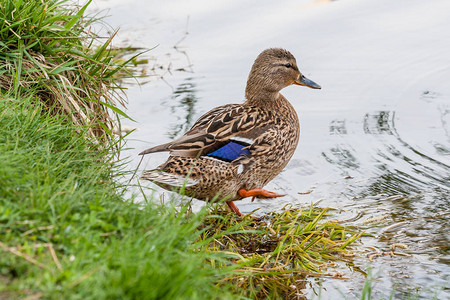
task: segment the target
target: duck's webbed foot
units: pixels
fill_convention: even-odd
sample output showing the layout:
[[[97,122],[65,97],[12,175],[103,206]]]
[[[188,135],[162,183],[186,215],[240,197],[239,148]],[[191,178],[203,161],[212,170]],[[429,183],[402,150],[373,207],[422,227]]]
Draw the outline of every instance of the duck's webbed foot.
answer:
[[[238,195],[244,198],[249,197],[253,197],[252,199],[252,203],[254,201],[255,197],[262,198],[273,198],[285,196],[277,193],[266,190],[265,189],[257,188],[258,189],[253,189],[249,190],[241,189],[238,190]]]

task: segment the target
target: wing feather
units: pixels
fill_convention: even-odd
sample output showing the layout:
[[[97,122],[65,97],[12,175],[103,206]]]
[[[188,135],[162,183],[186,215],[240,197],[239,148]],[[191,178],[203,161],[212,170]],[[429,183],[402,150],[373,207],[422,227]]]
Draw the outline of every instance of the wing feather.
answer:
[[[142,155],[155,152],[170,151],[172,155],[195,157],[201,155],[205,155],[221,147],[234,137],[251,139],[257,141],[259,136],[254,134],[261,134],[271,127],[269,121],[271,118],[271,112],[262,110],[257,107],[245,106],[238,104],[217,107],[203,115],[193,126],[190,130],[186,132],[183,136],[171,142],[150,148],[140,153]],[[249,149],[257,150],[256,145],[249,145]]]

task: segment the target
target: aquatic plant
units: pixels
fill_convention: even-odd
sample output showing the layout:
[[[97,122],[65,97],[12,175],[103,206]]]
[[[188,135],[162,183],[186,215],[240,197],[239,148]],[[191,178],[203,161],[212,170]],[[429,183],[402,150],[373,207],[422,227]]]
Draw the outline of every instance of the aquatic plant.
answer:
[[[324,273],[328,266],[334,266],[333,261],[347,261],[355,255],[349,249],[350,244],[361,237],[364,233],[352,228],[348,228],[335,221],[325,219],[328,209],[316,207],[312,204],[308,207],[286,207],[279,212],[272,212],[259,218],[254,218],[249,215],[241,219],[215,206],[200,227],[203,231],[202,237],[207,251],[217,251],[229,254],[230,260],[241,266],[221,282],[230,282],[237,293],[249,298],[262,299],[268,297],[280,297],[286,299],[296,299],[301,297],[308,276],[318,277],[325,276],[339,277],[341,274]]]

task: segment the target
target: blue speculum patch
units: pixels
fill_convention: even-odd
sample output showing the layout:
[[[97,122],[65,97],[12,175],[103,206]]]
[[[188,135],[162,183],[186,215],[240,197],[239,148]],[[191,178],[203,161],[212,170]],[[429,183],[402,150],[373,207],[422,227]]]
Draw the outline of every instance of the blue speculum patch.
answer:
[[[236,141],[230,141],[230,142],[218,149],[208,154],[207,155],[207,156],[230,162],[236,159],[241,156],[248,155],[251,153],[248,149],[242,149],[247,146],[249,145],[247,144],[243,145],[243,144],[235,142]]]

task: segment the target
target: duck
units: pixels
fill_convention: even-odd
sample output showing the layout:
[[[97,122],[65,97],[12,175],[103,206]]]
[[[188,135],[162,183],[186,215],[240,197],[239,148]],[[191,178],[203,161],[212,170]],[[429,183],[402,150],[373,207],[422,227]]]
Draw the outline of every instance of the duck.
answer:
[[[295,57],[287,50],[280,48],[269,48],[259,54],[251,67],[245,90],[245,101],[240,104],[226,104],[212,109],[200,117],[184,135],[170,142],[144,150],[138,155],[145,155],[158,152],[169,152],[169,158],[155,169],[143,171],[141,179],[150,181],[167,190],[180,192],[190,197],[209,202],[224,200],[233,213],[241,216],[242,214],[234,202],[248,197],[273,198],[285,196],[262,188],[277,176],[285,167],[293,155],[299,142],[300,130],[299,119],[293,105],[279,92],[284,88],[291,85],[305,86],[314,89],[321,89],[320,85],[305,77],[299,70]]]

